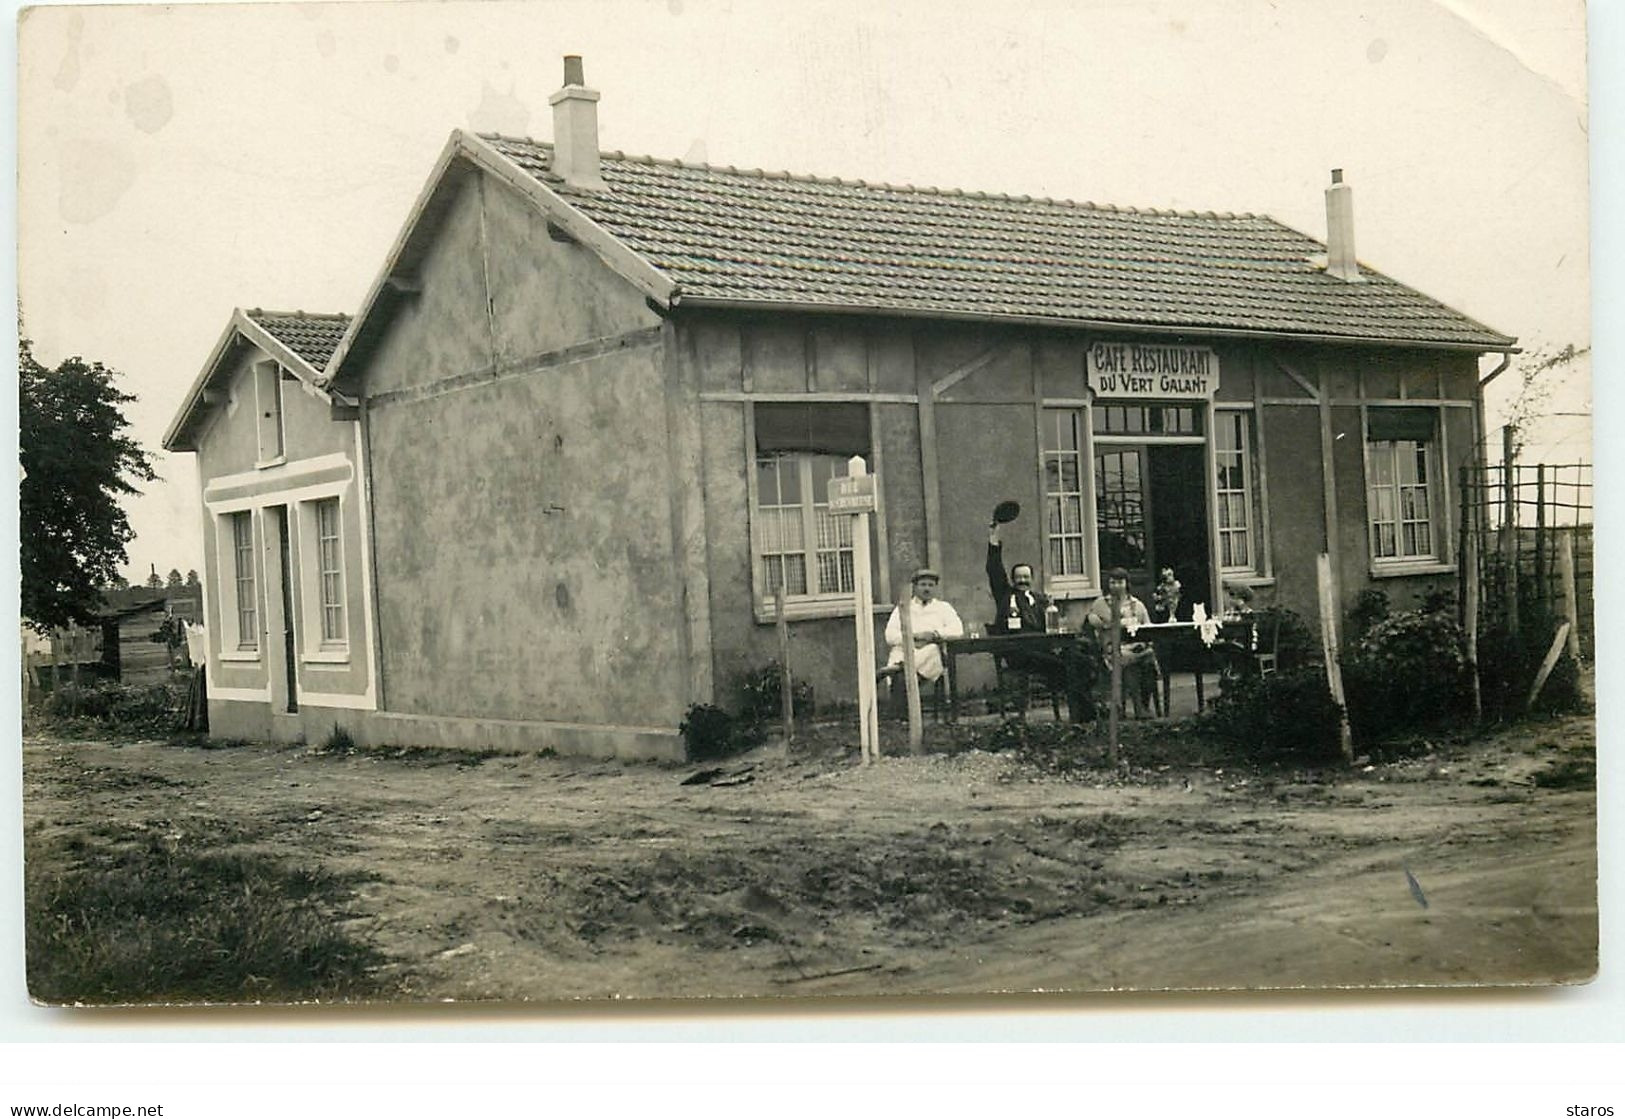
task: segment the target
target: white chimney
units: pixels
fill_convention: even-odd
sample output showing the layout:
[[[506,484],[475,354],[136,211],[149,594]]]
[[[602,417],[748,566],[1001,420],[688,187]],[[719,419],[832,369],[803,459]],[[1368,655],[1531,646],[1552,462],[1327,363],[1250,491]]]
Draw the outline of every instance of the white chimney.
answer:
[[[1362,282],[1355,251],[1352,188],[1343,181],[1342,169],[1332,169],[1332,184],[1325,192],[1327,216],[1327,273],[1348,282]]]
[[[589,192],[608,190],[601,177],[597,121],[597,104],[600,92],[585,87],[581,56],[567,55],[564,59],[564,86],[549,98],[554,114],[554,152],[552,166],[553,173],[559,176],[567,189]]]

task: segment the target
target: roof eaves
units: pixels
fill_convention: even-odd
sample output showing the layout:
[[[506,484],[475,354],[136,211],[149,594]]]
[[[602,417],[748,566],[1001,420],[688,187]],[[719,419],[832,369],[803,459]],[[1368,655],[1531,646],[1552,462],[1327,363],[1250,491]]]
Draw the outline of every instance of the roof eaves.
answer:
[[[477,134],[458,133],[464,138],[467,156],[480,167],[513,187],[534,203],[560,228],[596,254],[612,269],[662,306],[670,306],[677,293],[677,284],[664,272],[620,238],[596,222],[564,196],[555,191]]]
[[[279,361],[286,368],[325,400],[331,402],[332,397],[326,388],[319,382],[321,372],[279,338],[268,328],[257,321],[248,313],[238,308],[236,315],[240,321],[240,330],[253,342]]]
[[[1149,334],[1180,333],[1213,337],[1405,347],[1479,353],[1494,352],[1518,352],[1515,339],[1486,330],[1486,338],[1455,340],[1410,338],[1353,332],[1345,333],[1297,331],[1213,326],[1199,323],[1138,323],[1129,321],[902,307],[879,304],[835,303],[720,296],[687,295],[673,300],[673,308],[787,312],[824,315],[855,315],[1028,326]]]

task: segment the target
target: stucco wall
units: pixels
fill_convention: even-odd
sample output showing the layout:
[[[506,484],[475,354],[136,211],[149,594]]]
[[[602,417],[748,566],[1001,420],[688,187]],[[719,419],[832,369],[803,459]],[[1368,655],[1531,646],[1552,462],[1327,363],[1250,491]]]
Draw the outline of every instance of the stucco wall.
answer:
[[[613,728],[675,728],[688,699],[679,633],[683,618],[673,559],[672,487],[685,484],[667,446],[665,351],[657,319],[635,291],[582,246],[552,240],[543,220],[505,188],[473,181],[460,190],[419,268],[423,291],[410,310],[391,319],[363,372],[372,459],[385,705],[391,712],[553,722]]]

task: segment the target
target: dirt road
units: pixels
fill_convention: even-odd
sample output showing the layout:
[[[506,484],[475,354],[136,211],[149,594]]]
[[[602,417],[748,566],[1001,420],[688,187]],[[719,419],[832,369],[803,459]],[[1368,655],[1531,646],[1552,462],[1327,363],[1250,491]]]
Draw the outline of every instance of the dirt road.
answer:
[[[708,783],[682,784],[698,767],[675,769],[528,756],[456,760],[443,756],[330,755],[304,748],[249,744],[214,750],[152,742],[24,741],[28,858],[61,858],[75,836],[160,835],[178,844],[258,852],[359,877],[341,922],[388,957],[380,977],[409,1000],[749,996],[1170,988],[1578,982],[1593,974],[1597,952],[1593,722],[1570,717],[1402,761],[1341,771],[1170,764],[1068,778],[1037,776],[1006,754],[966,753],[888,759],[864,769],[849,752],[766,749],[723,764]]]

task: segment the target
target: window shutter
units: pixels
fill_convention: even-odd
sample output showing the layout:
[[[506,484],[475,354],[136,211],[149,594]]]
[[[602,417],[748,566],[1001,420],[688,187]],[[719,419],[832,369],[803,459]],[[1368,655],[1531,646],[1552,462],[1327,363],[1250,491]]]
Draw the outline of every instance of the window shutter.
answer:
[[[1373,443],[1398,441],[1431,442],[1436,438],[1437,422],[1437,409],[1424,407],[1374,407],[1368,411],[1368,440]]]
[[[870,454],[869,412],[866,404],[804,404],[758,403],[754,405],[757,452],[766,454],[802,452],[845,456]]]

